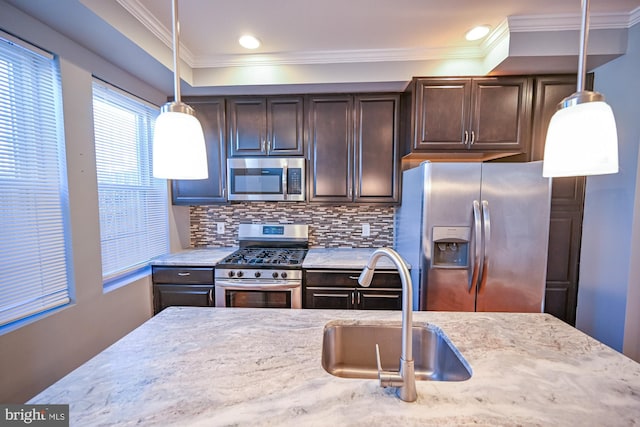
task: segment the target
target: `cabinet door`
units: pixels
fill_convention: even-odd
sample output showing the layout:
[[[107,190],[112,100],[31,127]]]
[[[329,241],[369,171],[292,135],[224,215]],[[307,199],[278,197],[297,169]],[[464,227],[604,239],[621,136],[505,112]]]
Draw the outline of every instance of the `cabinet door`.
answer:
[[[418,151],[422,150],[445,149],[466,149],[465,140],[465,133],[468,127],[469,102],[471,91],[471,79],[418,79],[415,88],[416,94],[415,105],[416,125],[413,149]]]
[[[226,169],[225,138],[225,104],[223,98],[207,98],[193,102],[185,98],[185,102],[193,107],[202,125],[205,139],[208,165],[208,178],[200,180],[172,180],[172,202],[176,205],[185,205],[206,204],[226,202]]]
[[[557,106],[564,98],[576,91],[576,75],[560,75],[558,76],[544,76],[536,77],[534,92],[534,102],[532,134],[532,143],[530,161],[543,160],[546,135],[551,118],[557,110]]]
[[[399,150],[398,143],[399,95],[364,95],[355,97],[355,119],[356,123],[355,146],[355,187],[354,202],[397,202],[399,198]]]
[[[304,308],[311,309],[351,309],[354,307],[355,299],[355,290],[352,288],[307,287],[304,292]]]
[[[266,99],[262,97],[260,98],[233,98],[228,100],[227,111],[228,109],[228,119],[230,156],[262,156],[267,154],[266,115]]]
[[[471,150],[494,150],[520,152],[525,152],[528,140],[531,115],[531,79],[522,77],[498,77],[494,78],[481,78],[472,80],[471,110],[471,124],[470,129],[472,133],[469,141]]]
[[[579,258],[581,239],[582,221],[586,177],[553,178],[552,192],[545,302],[545,311],[572,325],[575,323],[578,283]],[[538,76],[535,80],[534,104],[532,134],[531,160],[542,160],[544,156],[544,149],[548,125],[560,102],[576,91],[576,75],[556,75],[554,76]],[[592,75],[589,75],[586,84],[588,89],[593,87]]]
[[[213,285],[198,285],[176,284],[154,284],[153,289],[154,309],[154,313],[158,313],[165,308],[171,306],[190,306],[207,307],[215,305],[214,300]]]
[[[545,299],[544,311],[551,314],[572,325],[575,323],[577,292],[577,287],[581,233],[582,216],[581,212],[574,211],[552,210],[551,213],[549,233],[549,243],[547,269]]]
[[[365,310],[402,310],[402,290],[358,289],[356,297],[357,301],[357,308]]]
[[[308,177],[309,189],[308,193],[310,201],[348,202],[353,200],[353,101],[351,96],[313,96],[308,99],[308,132],[310,156],[310,164]]]
[[[303,97],[274,97],[267,99],[267,146],[269,155],[303,155]]]

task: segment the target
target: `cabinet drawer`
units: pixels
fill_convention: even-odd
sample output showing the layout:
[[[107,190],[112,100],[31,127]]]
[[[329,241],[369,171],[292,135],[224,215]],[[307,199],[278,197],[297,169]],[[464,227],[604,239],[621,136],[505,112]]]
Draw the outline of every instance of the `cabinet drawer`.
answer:
[[[210,267],[158,267],[154,266],[152,269],[152,278],[154,283],[185,284],[213,284],[214,276],[214,269]]]
[[[205,285],[189,284],[153,284],[154,315],[161,311],[166,307],[175,306],[211,307],[215,305],[214,296],[214,288],[212,284]]]
[[[305,286],[310,287],[360,287],[357,280],[362,270],[305,270]],[[376,270],[370,287],[377,288],[402,288],[399,274],[395,271]]]

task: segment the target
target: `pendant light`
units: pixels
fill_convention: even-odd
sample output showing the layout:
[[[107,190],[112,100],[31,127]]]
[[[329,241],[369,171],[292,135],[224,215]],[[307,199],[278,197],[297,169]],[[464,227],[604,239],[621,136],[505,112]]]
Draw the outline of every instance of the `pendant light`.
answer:
[[[609,174],[618,172],[618,149],[616,125],[611,107],[605,102],[603,94],[585,90],[587,41],[589,25],[589,0],[582,0],[581,37],[577,81],[577,92],[564,99],[558,106],[558,110],[551,119],[547,133],[544,156],[543,177],[555,177]]]
[[[153,176],[157,178],[172,179],[204,179],[208,177],[207,158],[204,137],[202,127],[195,115],[193,108],[181,102],[180,97],[179,48],[179,30],[177,0],[172,0],[173,34],[174,96],[174,101],[164,104],[161,108],[161,113],[156,120],[154,132],[153,147]]]

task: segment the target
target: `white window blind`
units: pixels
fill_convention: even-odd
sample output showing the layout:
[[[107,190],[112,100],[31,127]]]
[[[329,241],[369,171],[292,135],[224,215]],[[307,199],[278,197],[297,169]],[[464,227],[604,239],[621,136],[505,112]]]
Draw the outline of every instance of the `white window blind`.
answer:
[[[158,108],[96,79],[93,85],[94,124],[99,202],[103,278],[105,282],[146,266],[151,258],[168,252],[168,213],[166,180],[152,178],[151,162],[153,125],[158,112]]]
[[[0,33],[0,327],[69,302],[71,268],[69,239],[65,232],[68,219],[68,199],[61,102],[61,83],[57,64],[52,56]]]

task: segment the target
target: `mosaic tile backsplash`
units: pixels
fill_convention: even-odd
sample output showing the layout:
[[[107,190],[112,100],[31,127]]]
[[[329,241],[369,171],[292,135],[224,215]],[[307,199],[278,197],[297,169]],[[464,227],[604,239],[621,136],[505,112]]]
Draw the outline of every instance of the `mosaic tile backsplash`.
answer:
[[[226,205],[190,206],[190,239],[192,247],[214,247],[237,246],[238,223],[300,223],[309,225],[309,247],[376,247],[393,245],[394,221],[395,208],[390,206],[352,205],[330,206],[301,203],[273,202],[242,202]],[[370,236],[364,238],[361,234],[364,222],[370,224]],[[217,223],[224,223],[224,233],[217,234]]]

